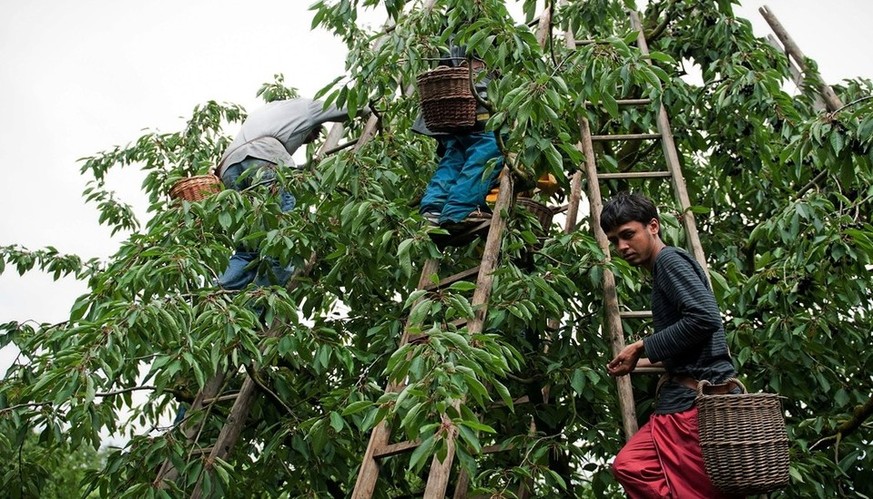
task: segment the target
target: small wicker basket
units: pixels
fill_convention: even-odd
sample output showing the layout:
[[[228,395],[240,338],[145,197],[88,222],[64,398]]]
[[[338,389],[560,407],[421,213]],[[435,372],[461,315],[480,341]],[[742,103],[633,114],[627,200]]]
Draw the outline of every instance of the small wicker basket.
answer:
[[[516,201],[517,205],[531,212],[538,220],[543,230],[547,232],[551,225],[554,214],[554,210],[546,205],[528,197],[523,197],[519,196]]]
[[[430,130],[436,132],[456,132],[471,129],[476,123],[476,115],[477,101],[470,91],[469,72],[468,67],[451,67],[441,66],[433,70],[420,74],[417,79],[422,113],[425,123]]]
[[[789,447],[781,401],[779,395],[763,393],[750,394],[737,379],[730,380],[743,389],[743,394],[708,395],[703,392],[710,383],[705,380],[699,381],[697,398],[699,433],[705,468],[714,486],[725,493],[751,495],[768,493],[785,487],[789,482]]]
[[[177,200],[198,201],[204,199],[210,195],[221,191],[222,184],[219,178],[215,175],[211,174],[207,175],[193,176],[177,181],[169,191],[169,196],[173,199]]]

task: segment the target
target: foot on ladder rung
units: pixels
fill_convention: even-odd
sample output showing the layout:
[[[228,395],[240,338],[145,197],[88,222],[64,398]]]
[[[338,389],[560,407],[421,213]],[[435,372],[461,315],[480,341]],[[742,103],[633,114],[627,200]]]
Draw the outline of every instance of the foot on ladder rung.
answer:
[[[470,223],[461,222],[452,226],[442,227],[449,232],[445,233],[431,231],[428,233],[431,238],[439,247],[462,246],[472,241],[477,237],[488,232],[492,224],[491,220],[485,220],[480,222]]]

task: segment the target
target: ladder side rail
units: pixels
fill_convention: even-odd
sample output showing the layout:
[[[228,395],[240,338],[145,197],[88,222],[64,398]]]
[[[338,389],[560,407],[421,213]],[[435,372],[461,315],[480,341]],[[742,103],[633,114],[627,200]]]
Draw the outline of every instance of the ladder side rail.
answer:
[[[602,195],[597,177],[597,169],[591,137],[590,125],[586,117],[582,116],[579,121],[583,137],[584,154],[586,159],[586,170],[588,185],[591,225],[598,245],[605,256],[608,263],[611,259],[608,237],[600,226],[600,218],[603,207]],[[621,320],[615,278],[612,272],[607,269],[603,269],[603,286],[606,326],[613,355],[617,355],[625,347],[624,332]],[[623,426],[627,439],[638,431],[633,391],[630,376],[622,376],[616,378],[619,403]]]
[[[537,20],[536,38],[540,47],[545,48],[550,36],[552,28],[551,24],[552,18],[551,8],[547,5]],[[453,499],[466,499],[468,494],[469,484],[470,478],[466,470],[461,469],[456,484]],[[520,499],[530,497],[524,493],[533,487],[525,480],[520,484],[519,495]],[[567,209],[574,209],[578,212],[578,198],[575,207],[571,204]],[[501,193],[505,189],[501,184]]]
[[[499,194],[493,212],[491,224],[486,240],[475,290],[471,302],[474,312],[474,317],[468,321],[467,327],[469,334],[477,334],[482,331],[485,319],[493,281],[493,273],[499,258],[503,234],[506,224],[503,214],[507,213],[514,195],[512,175],[500,175]],[[445,495],[454,458],[455,439],[457,434],[457,429],[447,421],[443,421],[448,425],[449,429],[446,436],[448,452],[442,462],[435,455],[432,460],[429,476],[424,494],[425,499],[442,499]]]
[[[790,74],[795,85],[800,89],[804,89],[804,77],[794,61],[784,49],[776,37],[771,34],[768,34],[766,39],[769,44],[785,56],[787,61]],[[820,93],[815,93],[812,107],[817,112],[823,112],[826,108],[825,103]]]
[[[224,459],[235,445],[245,425],[250,410],[255,400],[257,386],[251,376],[247,376],[242,386],[230,413],[215,442],[199,477],[194,490],[191,495],[191,499],[199,499],[202,494],[202,482],[204,473],[210,472],[217,458]]]
[[[807,58],[793,39],[779,21],[771,10],[766,6],[761,6],[759,11],[784,46],[784,52],[793,59],[804,74],[808,73]],[[826,83],[820,78],[816,78],[820,95],[825,102],[828,111],[833,112],[843,107],[843,103],[835,93],[832,87]]]
[[[228,455],[235,445],[245,425],[248,415],[257,395],[257,384],[247,372],[244,382],[236,396],[230,413],[221,429],[217,438],[210,451],[206,463],[201,472],[191,496],[192,499],[198,499],[202,494],[202,484],[203,474],[209,472],[218,458],[223,459]],[[308,275],[315,264],[316,256],[313,252],[307,260],[304,266],[293,273],[287,288],[290,291],[296,288],[298,283],[297,278],[304,275]],[[278,337],[281,333],[280,323],[278,319],[275,319],[263,337],[267,338]]]
[[[570,183],[570,193],[568,201],[568,208],[565,223],[564,232],[568,234],[574,231],[578,225],[577,220],[582,194],[582,168],[577,168],[572,177]],[[572,26],[564,33],[565,48],[575,51],[576,43]],[[584,153],[584,146],[580,140],[576,146],[579,151]],[[564,6],[568,1],[562,0],[559,5]]]
[[[499,259],[502,239],[506,224],[505,216],[508,212],[513,198],[513,182],[512,175],[502,175],[500,181],[500,193],[494,207],[491,224],[486,240],[475,289],[471,302],[475,315],[468,323],[467,327],[470,334],[477,334],[482,332],[489,298],[492,290],[493,274]]]
[[[186,443],[190,447],[197,440],[208,417],[212,404],[209,404],[203,414],[197,414],[204,406],[204,400],[215,398],[220,392],[226,378],[226,371],[221,371],[207,381],[203,389],[197,394],[182,423],[182,428]],[[152,485],[162,488],[166,482],[175,481],[179,473],[170,459],[165,459]],[[189,419],[196,416],[202,419],[194,423]],[[193,446],[188,453],[188,460],[192,456]]]
[[[591,227],[597,242],[608,263],[610,259],[609,240],[599,225],[603,202],[598,176],[590,126],[587,116],[579,116],[579,124],[582,137],[582,151],[585,158],[585,169],[588,186],[588,197]],[[614,356],[625,347],[623,326],[619,314],[619,306],[614,274],[607,269],[603,270],[603,287],[607,334]],[[616,377],[616,385],[623,428],[627,439],[638,431],[634,398],[630,376]],[[565,42],[568,48],[577,46],[571,30],[565,33]]]
[[[367,499],[373,496],[381,465],[375,455],[379,450],[385,448],[389,443],[391,431],[386,419],[375,426],[371,432],[369,442],[359,470],[352,495],[352,499]],[[428,259],[423,266],[416,290],[421,290],[428,286],[431,281],[430,276],[438,272],[439,264],[438,259]],[[385,392],[398,392],[406,385],[401,381],[388,382]],[[401,346],[409,342],[409,326],[408,321],[400,340]]]
[[[685,227],[687,242],[692,254],[702,268],[709,282],[709,275],[707,261],[700,241],[695,219],[690,209],[691,204],[686,185],[681,169],[679,158],[666,109],[661,101],[658,108],[657,127],[662,136],[661,142],[667,168],[671,173],[671,182],[674,190],[674,194],[681,210],[680,217]],[[637,43],[641,53],[648,56],[649,52],[643,29],[637,11],[631,11],[630,16],[632,28],[638,31]],[[651,66],[652,62],[647,56],[647,61]]]

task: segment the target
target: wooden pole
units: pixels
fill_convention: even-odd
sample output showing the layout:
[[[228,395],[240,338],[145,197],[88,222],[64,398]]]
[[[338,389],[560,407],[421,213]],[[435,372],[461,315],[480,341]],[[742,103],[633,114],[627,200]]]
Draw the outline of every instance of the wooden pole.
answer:
[[[609,262],[609,242],[606,235],[600,226],[600,216],[603,206],[596,166],[589,122],[583,115],[579,121],[583,137],[583,152],[585,156],[589,195],[588,197],[592,230],[598,244]],[[623,329],[619,313],[619,308],[614,275],[607,269],[603,269],[603,284],[604,302],[606,321],[606,328],[613,356],[618,354],[625,346]],[[630,376],[621,376],[616,379],[620,410],[625,436],[629,438],[637,432],[638,428],[636,417],[635,406]]]
[[[390,438],[390,428],[384,419],[371,432],[369,443],[365,452],[352,495],[352,499],[370,499],[374,493],[381,465],[375,456],[376,452],[388,445]],[[431,283],[431,276],[439,271],[439,259],[427,259],[423,265],[417,289],[423,289]],[[388,384],[385,392],[399,392],[406,385],[401,381],[395,381]],[[404,330],[400,342],[401,346],[408,342],[409,334],[408,323]]]
[[[691,204],[682,172],[677,151],[671,129],[668,116],[664,105],[660,103],[657,118],[657,127],[661,136],[661,142],[667,168],[671,173],[670,177],[675,196],[681,210],[680,219],[684,224],[688,246],[692,254],[703,269],[709,282],[709,275],[707,262],[701,243],[693,214],[690,210]],[[630,12],[632,27],[639,32],[637,41],[640,52],[648,56],[649,52],[641,23],[636,12]],[[651,60],[647,61],[651,64]]]
[[[762,6],[759,11],[781,42],[785,49],[785,53],[791,57],[805,75],[809,76],[809,69],[806,61],[806,57],[773,13],[767,6]],[[827,107],[828,111],[833,112],[842,107],[842,102],[836,95],[831,87],[819,78],[817,78],[817,83],[819,91]]]
[[[479,334],[482,330],[487,310],[487,303],[490,296],[493,279],[493,273],[499,259],[500,247],[506,221],[503,216],[509,209],[513,195],[513,180],[511,174],[505,174],[500,177],[499,194],[493,212],[491,224],[486,241],[475,290],[471,302],[474,312],[474,317],[469,321],[467,329],[470,334]]]
[[[794,62],[788,55],[776,37],[772,35],[768,35],[767,40],[769,44],[784,54],[788,62],[789,70],[793,80],[798,88],[803,89],[804,87],[804,79],[802,74]],[[813,109],[818,112],[825,110],[826,106],[822,98],[820,93],[816,92],[814,95]]]

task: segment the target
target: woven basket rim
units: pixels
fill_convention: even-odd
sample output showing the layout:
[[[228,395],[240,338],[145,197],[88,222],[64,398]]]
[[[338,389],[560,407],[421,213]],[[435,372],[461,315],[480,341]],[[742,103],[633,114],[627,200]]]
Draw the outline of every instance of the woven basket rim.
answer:
[[[191,201],[195,201],[203,199],[209,195],[220,191],[222,184],[220,178],[213,174],[206,174],[187,177],[176,181],[170,189],[168,193],[172,199],[181,199]]]

